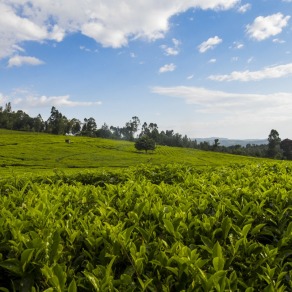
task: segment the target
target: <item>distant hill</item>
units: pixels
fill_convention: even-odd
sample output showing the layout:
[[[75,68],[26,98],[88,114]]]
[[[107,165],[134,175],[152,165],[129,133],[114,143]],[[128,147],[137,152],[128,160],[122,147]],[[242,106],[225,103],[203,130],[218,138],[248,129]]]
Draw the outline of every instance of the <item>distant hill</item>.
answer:
[[[206,141],[207,142],[211,145],[214,144],[214,140],[218,138],[221,146],[227,146],[225,147],[236,145],[240,145],[244,147],[248,144],[260,145],[263,144],[268,144],[268,140],[266,139],[242,139],[244,140],[236,139],[232,139],[215,137],[212,137],[208,138],[194,138],[191,140],[196,140],[198,143]]]

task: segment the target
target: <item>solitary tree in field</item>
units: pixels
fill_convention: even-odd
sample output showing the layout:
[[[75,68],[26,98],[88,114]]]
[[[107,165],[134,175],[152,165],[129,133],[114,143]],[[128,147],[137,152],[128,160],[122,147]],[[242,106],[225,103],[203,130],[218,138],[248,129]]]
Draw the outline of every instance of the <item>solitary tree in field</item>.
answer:
[[[156,147],[155,142],[154,140],[145,135],[138,139],[135,144],[135,148],[140,151],[140,150],[144,150],[147,153],[148,150],[155,150]]]

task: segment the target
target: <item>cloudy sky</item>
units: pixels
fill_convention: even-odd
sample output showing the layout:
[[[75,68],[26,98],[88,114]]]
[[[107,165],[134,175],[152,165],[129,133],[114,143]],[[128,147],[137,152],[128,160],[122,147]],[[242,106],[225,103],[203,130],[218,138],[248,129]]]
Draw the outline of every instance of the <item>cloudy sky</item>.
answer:
[[[45,0],[0,0],[0,102],[2,106],[11,101],[13,110],[22,109],[33,117],[39,113],[47,120],[52,105],[69,118],[75,117],[81,119],[94,117],[99,127],[105,122],[109,125],[122,126],[134,116],[138,116],[142,122],[156,122],[161,130],[171,129],[189,137],[266,138],[271,129],[276,129],[282,139],[292,137],[292,0],[260,0],[254,1],[234,0]]]

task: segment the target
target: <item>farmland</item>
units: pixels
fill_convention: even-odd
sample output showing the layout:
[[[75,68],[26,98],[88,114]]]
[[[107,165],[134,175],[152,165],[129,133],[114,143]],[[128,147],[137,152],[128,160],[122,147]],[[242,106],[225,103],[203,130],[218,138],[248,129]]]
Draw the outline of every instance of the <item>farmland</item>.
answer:
[[[80,137],[68,137],[60,135],[53,135],[0,130],[0,156],[1,160],[0,165],[0,172],[2,175],[14,173],[38,173],[53,174],[53,170],[58,169],[67,172],[74,172],[82,170],[95,169],[119,169],[144,163],[156,165],[176,163],[192,165],[198,167],[227,165],[231,163],[249,163],[260,160],[255,158],[241,157],[232,155],[201,151],[194,149],[182,148],[162,146],[158,146],[154,153],[150,153],[146,155],[142,152],[137,152],[132,142],[110,140],[98,138]],[[65,139],[71,139],[71,144],[65,143]]]
[[[72,144],[66,144],[63,137],[2,131],[1,136],[1,171],[3,175],[0,184],[0,291],[209,291],[292,291],[292,165],[288,162],[280,162],[178,148],[160,147],[152,154],[141,154],[135,151],[132,143],[76,137],[71,138]]]

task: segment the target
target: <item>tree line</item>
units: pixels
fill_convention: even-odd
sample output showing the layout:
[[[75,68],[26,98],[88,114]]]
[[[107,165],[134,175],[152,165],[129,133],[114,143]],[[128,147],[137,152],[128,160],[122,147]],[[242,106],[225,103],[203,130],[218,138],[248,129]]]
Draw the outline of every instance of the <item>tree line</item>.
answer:
[[[221,146],[219,139],[214,139],[213,145],[205,141],[198,144],[196,148],[207,151],[213,151],[232,154],[248,156],[268,158],[277,159],[292,160],[292,140],[288,139],[281,140],[278,131],[274,129],[272,129],[268,137],[268,144],[263,144],[259,145],[253,144],[247,144],[246,146],[238,145],[240,144],[229,146]]]
[[[40,114],[36,117],[31,117],[22,110],[12,111],[11,103],[7,103],[4,108],[0,106],[0,128],[23,131],[41,132],[59,135],[74,135],[96,137],[121,140],[136,141],[140,139],[145,145],[152,145],[149,149],[140,149],[143,150],[153,150],[153,142],[156,145],[161,145],[177,147],[193,148],[208,151],[212,151],[258,157],[265,157],[277,159],[285,159],[292,160],[292,140],[288,139],[281,140],[277,131],[273,129],[270,133],[268,139],[268,144],[257,145],[248,143],[245,147],[240,145],[226,146],[221,146],[219,139],[214,139],[213,145],[205,141],[200,143],[187,137],[173,131],[174,130],[159,131],[159,126],[155,123],[141,123],[139,118],[135,116],[123,126],[110,126],[105,123],[99,128],[96,123],[94,117],[86,118],[82,121],[76,118],[69,119],[53,106],[51,109],[49,118],[45,121]],[[148,140],[152,141],[150,144]]]
[[[194,147],[195,143],[185,135],[184,136],[171,130],[159,131],[157,124],[152,122],[148,124],[145,122],[141,124],[140,119],[135,115],[130,121],[126,122],[124,126],[110,126],[105,123],[99,128],[94,118],[92,117],[86,118],[82,121],[76,118],[69,119],[53,106],[51,109],[49,118],[45,121],[40,114],[36,117],[31,117],[22,110],[14,111],[12,110],[11,103],[7,103],[4,108],[0,106],[0,128],[23,131],[41,132],[59,135],[72,135],[96,137],[132,141],[143,136],[146,136],[154,140],[157,144],[170,146],[183,147]]]

